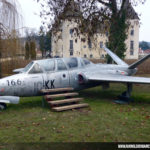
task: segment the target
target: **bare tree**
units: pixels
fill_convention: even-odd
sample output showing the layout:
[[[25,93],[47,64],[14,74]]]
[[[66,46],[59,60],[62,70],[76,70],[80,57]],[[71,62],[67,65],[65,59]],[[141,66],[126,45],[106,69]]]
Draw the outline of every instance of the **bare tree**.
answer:
[[[17,5],[17,0],[0,0],[0,60],[2,56],[2,51],[3,51],[7,49],[8,49],[8,41],[14,37],[16,38],[16,34],[17,33],[13,31],[15,31],[16,27],[19,23],[19,17],[18,13],[19,14],[17,10],[18,4]],[[0,65],[0,77],[2,76],[1,73],[2,68],[1,67],[1,62]],[[16,43],[16,40],[14,39],[15,41],[14,42]],[[16,33],[14,34],[12,33]],[[11,41],[12,43],[12,40]]]
[[[4,30],[6,34],[7,33],[12,30],[16,29],[16,27],[18,24],[19,20],[18,17],[19,19],[19,14],[17,9],[19,5],[17,2],[17,0],[0,0],[0,22],[1,28],[0,32],[3,28],[3,32]]]

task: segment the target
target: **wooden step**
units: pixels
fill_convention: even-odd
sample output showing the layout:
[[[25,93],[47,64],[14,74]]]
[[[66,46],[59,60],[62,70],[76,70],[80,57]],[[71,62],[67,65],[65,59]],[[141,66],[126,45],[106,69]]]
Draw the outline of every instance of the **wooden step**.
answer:
[[[78,108],[88,107],[89,105],[85,103],[81,104],[77,104],[65,106],[59,107],[53,107],[52,110],[57,111],[61,111],[73,109]]]
[[[82,98],[71,98],[73,99],[68,99],[60,100],[52,101],[48,101],[48,103],[53,105],[62,104],[69,103],[82,101],[84,99]]]
[[[68,88],[63,88],[49,89],[43,89],[39,92],[46,94],[44,93],[51,93],[62,92],[73,91],[74,89],[70,87],[66,87]]]
[[[50,99],[62,97],[73,96],[75,96],[80,95],[78,93],[74,92],[72,93],[68,93],[60,94],[50,95],[46,95],[45,97],[46,99]]]

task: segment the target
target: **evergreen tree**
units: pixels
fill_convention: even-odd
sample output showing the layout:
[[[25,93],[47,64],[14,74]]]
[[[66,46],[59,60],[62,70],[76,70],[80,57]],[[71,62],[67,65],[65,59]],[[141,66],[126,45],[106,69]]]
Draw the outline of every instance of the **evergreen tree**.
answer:
[[[107,44],[108,48],[109,48],[115,52],[120,58],[124,58],[125,56],[125,52],[127,48],[126,47],[125,41],[127,38],[127,34],[128,24],[126,17],[126,11],[124,10],[121,16],[117,17],[119,16],[113,16],[111,19],[111,24],[109,32],[109,37],[108,37],[109,39]],[[107,62],[110,63],[112,62],[112,60],[108,55],[107,57]]]
[[[50,31],[46,33],[45,38],[45,50],[51,52],[51,32]]]
[[[40,35],[39,41],[40,49],[42,53],[42,57],[44,57],[45,48],[44,45],[44,38],[45,40],[44,35],[43,33],[42,35]]]
[[[31,59],[36,59],[36,46],[34,41],[31,41],[30,44],[30,53]]]
[[[2,43],[1,34],[1,30],[0,33],[0,60],[2,56],[2,50],[3,48],[2,45],[3,47]],[[0,65],[0,79],[2,76],[2,71],[1,62]]]
[[[27,61],[30,57],[30,51],[29,53],[30,49],[29,44],[26,40],[25,47],[25,58]]]
[[[144,41],[142,41],[141,43],[140,41],[139,47],[143,50],[145,50],[150,49],[149,43]]]
[[[40,27],[39,37],[39,41],[40,49],[42,53],[42,59],[44,57],[45,47],[45,34],[43,28],[44,27]]]
[[[51,51],[51,32],[49,31],[45,33],[44,33],[43,29],[42,29],[39,34],[40,34],[39,37],[39,41],[40,49],[42,53],[42,57],[44,57],[45,53],[48,52],[50,53]]]

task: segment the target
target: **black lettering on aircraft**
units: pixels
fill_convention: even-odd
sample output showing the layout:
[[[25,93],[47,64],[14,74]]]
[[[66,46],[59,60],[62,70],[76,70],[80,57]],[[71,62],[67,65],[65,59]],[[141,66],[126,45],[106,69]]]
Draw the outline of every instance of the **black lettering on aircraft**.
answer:
[[[55,80],[49,80],[45,81],[45,87],[46,89],[50,89],[55,88],[54,83]],[[50,87],[49,85],[50,82]]]
[[[45,82],[45,89],[50,89],[49,85],[48,87],[49,81],[50,80],[46,81]]]
[[[54,83],[55,80],[51,80],[51,89],[54,88],[55,88]]]
[[[7,80],[8,87],[9,86],[11,86],[22,85],[22,81],[18,79],[19,80],[14,81],[16,80]]]

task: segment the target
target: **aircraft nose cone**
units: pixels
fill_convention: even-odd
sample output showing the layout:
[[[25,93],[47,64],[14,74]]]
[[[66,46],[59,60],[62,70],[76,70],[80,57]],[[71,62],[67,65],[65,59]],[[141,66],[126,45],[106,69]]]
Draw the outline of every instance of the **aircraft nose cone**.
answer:
[[[0,92],[4,92],[6,90],[4,88],[0,88]]]
[[[7,81],[4,79],[0,79],[0,96],[4,95],[5,91],[6,91]]]

